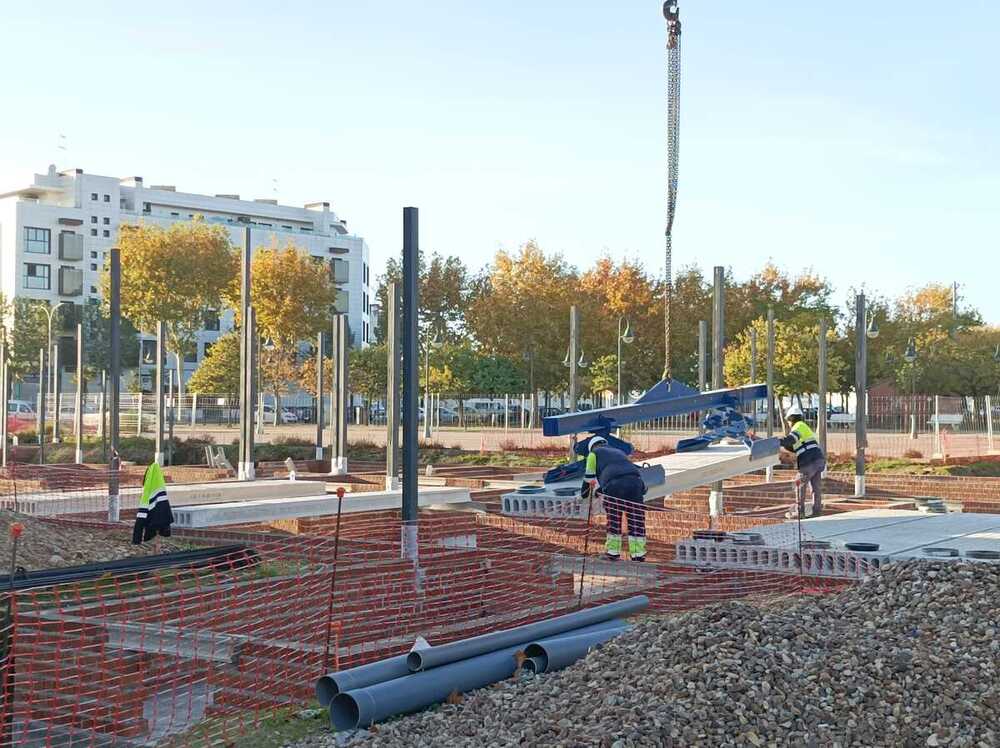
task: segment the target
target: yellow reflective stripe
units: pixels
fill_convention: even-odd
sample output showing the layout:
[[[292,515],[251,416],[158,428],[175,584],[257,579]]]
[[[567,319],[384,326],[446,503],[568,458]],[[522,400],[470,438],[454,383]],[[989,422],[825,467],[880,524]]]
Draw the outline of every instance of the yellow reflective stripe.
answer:
[[[621,553],[622,545],[622,540],[620,535],[613,535],[609,533],[606,537],[605,546],[606,552],[617,555]]]
[[[646,538],[637,536],[628,536],[628,542],[629,554],[632,556],[641,556],[646,554]]]
[[[585,469],[585,477],[589,479],[597,478],[597,456],[594,452],[590,452],[587,457]]]

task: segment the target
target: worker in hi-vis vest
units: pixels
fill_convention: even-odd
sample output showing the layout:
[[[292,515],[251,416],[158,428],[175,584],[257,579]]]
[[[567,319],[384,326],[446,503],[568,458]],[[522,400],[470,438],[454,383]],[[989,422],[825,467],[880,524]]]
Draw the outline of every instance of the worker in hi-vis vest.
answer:
[[[607,557],[612,560],[620,559],[622,551],[622,513],[626,513],[628,520],[628,552],[631,560],[641,562],[646,560],[645,506],[642,499],[647,491],[638,467],[628,459],[625,453],[608,445],[606,439],[596,435],[589,441],[582,495],[586,499],[599,493],[603,495],[603,504],[607,519],[607,531],[605,549]]]
[[[781,439],[781,447],[795,454],[799,478],[797,489],[798,516],[819,516],[822,511],[822,476],[826,468],[825,456],[812,429],[802,419],[803,414],[798,405],[792,405],[786,413],[789,430],[787,435]],[[812,495],[812,505],[805,505],[805,488],[807,484],[810,488]]]

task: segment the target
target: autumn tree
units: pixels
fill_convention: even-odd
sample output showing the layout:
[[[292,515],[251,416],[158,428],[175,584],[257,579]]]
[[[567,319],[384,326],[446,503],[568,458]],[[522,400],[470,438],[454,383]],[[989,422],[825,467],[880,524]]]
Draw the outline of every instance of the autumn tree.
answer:
[[[329,331],[337,289],[328,264],[312,256],[290,241],[280,248],[275,239],[270,246],[259,247],[254,251],[251,262],[251,296],[259,337],[270,342],[261,353],[262,385],[274,394],[276,401],[275,413],[280,412],[280,396],[288,390],[289,383],[301,381],[301,368],[306,357],[301,348],[301,342],[314,340],[320,332]],[[225,299],[237,313],[237,324],[243,324],[239,314],[241,258],[236,261],[237,270],[225,291]]]
[[[363,348],[357,348],[350,351],[349,358],[349,375],[351,391],[370,401],[386,399],[388,391],[388,364],[387,349],[385,345],[374,345]]]
[[[219,337],[213,344],[188,382],[188,390],[200,394],[208,393],[234,394],[239,392],[240,372],[240,334],[236,331],[232,331]]]
[[[234,254],[226,228],[197,219],[190,222],[177,222],[166,228],[149,224],[121,225],[118,244],[121,256],[121,313],[144,332],[153,333],[159,321],[166,323],[169,350],[174,354],[179,381],[183,390],[183,356],[193,350],[197,332],[203,328],[207,312],[220,307],[224,293],[231,284],[235,273]],[[104,306],[110,305],[110,275],[106,265],[101,281]]]
[[[572,304],[581,300],[577,292],[577,274],[560,254],[546,255],[534,241],[525,244],[516,252],[498,251],[492,263],[477,279],[466,317],[469,329],[485,354],[504,356],[511,361],[522,362],[522,370],[526,375],[525,354],[533,354],[535,386],[539,389],[556,389],[565,382],[566,373],[562,364],[569,338],[569,311]]]
[[[775,321],[775,349],[774,353],[775,395],[779,397],[794,396],[816,392],[818,388],[818,326],[808,327],[782,321]],[[766,341],[767,329],[766,319],[757,319],[737,337],[725,350],[725,378],[727,386],[734,387],[750,383],[751,342],[750,329],[756,330],[758,342],[756,364],[759,380],[766,371],[767,359],[767,347],[760,342]],[[846,364],[841,355],[830,348],[827,359],[827,371],[831,380],[840,377]],[[834,341],[837,335],[832,328],[827,331],[828,341]]]
[[[459,257],[453,256],[444,257],[435,252],[430,255],[429,262],[424,253],[420,254],[418,268],[418,288],[420,312],[419,326],[422,346],[424,340],[435,335],[445,342],[457,342],[464,336],[465,324],[465,312],[469,296],[471,279],[468,269]],[[389,258],[385,272],[380,278],[377,294],[381,309],[377,327],[378,343],[386,340],[389,282],[402,282],[401,262],[396,258]]]

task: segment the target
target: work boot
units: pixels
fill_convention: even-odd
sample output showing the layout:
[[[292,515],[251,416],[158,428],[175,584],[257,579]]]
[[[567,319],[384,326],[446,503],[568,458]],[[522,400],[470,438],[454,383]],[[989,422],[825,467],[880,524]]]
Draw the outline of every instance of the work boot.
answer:
[[[639,556],[637,557],[632,557],[631,560],[635,562],[645,562],[646,560],[645,556]]]
[[[619,561],[620,559],[620,555],[610,553],[606,553],[605,558],[610,561]]]

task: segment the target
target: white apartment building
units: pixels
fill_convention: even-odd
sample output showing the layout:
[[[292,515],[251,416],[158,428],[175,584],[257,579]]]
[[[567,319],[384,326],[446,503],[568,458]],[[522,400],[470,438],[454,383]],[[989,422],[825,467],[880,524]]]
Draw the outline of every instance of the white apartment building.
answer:
[[[245,228],[250,227],[253,247],[268,246],[274,241],[283,246],[288,240],[328,263],[339,289],[336,310],[347,313],[353,345],[365,345],[373,337],[372,330],[369,250],[363,238],[348,232],[346,222],[334,213],[327,202],[312,203],[301,207],[284,206],[271,199],[246,200],[235,194],[204,195],[181,192],[171,185],[146,185],[141,177],[118,178],[89,174],[80,169],[59,172],[51,165],[46,174],[36,174],[30,185],[0,193],[0,288],[10,302],[19,297],[76,304],[98,303],[101,296],[99,279],[107,250],[115,244],[120,225],[143,222],[164,225],[201,216],[209,223],[227,226],[234,246],[243,247]],[[185,379],[192,373],[215,338],[232,327],[232,315],[228,312],[198,334],[197,352],[185,361]],[[143,341],[143,358],[156,358],[147,339]]]

